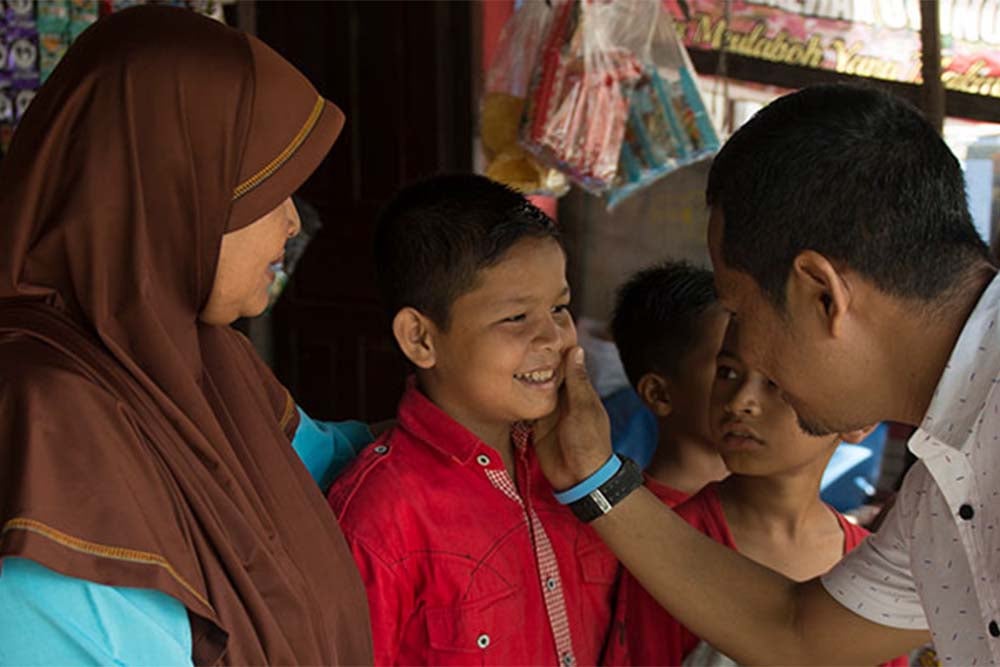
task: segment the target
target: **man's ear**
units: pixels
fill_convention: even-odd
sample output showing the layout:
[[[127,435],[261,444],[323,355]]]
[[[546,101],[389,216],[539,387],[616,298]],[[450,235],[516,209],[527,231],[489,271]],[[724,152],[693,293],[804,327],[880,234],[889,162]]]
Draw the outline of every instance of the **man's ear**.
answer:
[[[438,331],[431,320],[414,308],[410,307],[404,307],[393,317],[392,330],[395,338],[404,355],[417,367],[425,370],[433,367],[436,362],[436,357],[434,343],[434,334]]]
[[[852,299],[851,287],[844,274],[835,267],[823,254],[810,250],[805,250],[798,254],[793,261],[786,289],[787,302],[786,307],[787,311],[817,318],[823,328],[832,336],[837,336],[841,333]]]
[[[859,443],[872,433],[879,425],[878,423],[867,427],[840,434],[841,439],[846,442],[853,444]]]
[[[649,409],[659,418],[664,418],[670,415],[672,411],[672,404],[669,391],[669,382],[662,376],[652,371],[642,376],[636,386],[637,393]]]

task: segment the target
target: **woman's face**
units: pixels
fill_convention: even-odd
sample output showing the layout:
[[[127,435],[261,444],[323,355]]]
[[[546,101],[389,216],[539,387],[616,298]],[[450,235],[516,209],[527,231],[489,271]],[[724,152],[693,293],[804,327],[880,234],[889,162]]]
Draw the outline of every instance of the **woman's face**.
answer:
[[[223,236],[214,283],[208,300],[198,318],[207,324],[226,325],[242,317],[252,317],[260,314],[266,309],[268,302],[268,290],[275,277],[272,265],[283,261],[286,241],[300,231],[300,220],[292,199],[288,198],[272,211],[247,226]]]

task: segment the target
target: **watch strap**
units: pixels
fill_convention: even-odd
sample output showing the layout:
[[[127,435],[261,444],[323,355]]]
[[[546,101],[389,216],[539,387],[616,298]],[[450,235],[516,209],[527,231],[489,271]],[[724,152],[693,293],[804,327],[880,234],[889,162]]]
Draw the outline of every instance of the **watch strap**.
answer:
[[[622,465],[614,475],[603,484],[585,496],[569,504],[570,508],[580,521],[589,522],[611,511],[613,507],[635,490],[644,484],[642,473],[638,465],[630,458],[619,455],[622,461]]]

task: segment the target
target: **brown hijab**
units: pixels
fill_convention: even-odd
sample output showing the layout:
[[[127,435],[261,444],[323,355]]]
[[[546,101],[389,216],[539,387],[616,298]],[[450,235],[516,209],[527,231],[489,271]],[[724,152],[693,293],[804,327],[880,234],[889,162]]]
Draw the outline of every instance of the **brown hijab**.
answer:
[[[34,101],[0,167],[0,556],[23,556],[70,576],[110,585],[158,589],[182,601],[190,613],[195,663],[361,664],[371,662],[367,604],[351,555],[319,490],[289,445],[298,421],[292,400],[243,338],[229,328],[204,325],[197,318],[211,291],[222,235],[251,223],[286,199],[318,165],[343,126],[343,115],[277,54],[257,40],[182,9],[140,6],[103,19],[79,38]]]

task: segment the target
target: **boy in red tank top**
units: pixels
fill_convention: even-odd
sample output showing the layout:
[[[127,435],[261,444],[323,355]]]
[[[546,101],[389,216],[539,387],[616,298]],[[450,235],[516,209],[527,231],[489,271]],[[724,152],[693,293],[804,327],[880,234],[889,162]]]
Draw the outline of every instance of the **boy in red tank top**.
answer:
[[[820,480],[831,455],[841,441],[859,442],[871,429],[839,434],[811,434],[804,431],[794,410],[784,401],[780,387],[742,362],[738,346],[738,326],[731,322],[718,355],[716,372],[709,403],[709,418],[715,443],[732,475],[720,482],[710,484],[675,509],[679,515],[711,538],[795,580],[805,581],[825,572],[862,541],[868,532],[848,520],[820,500]],[[735,663],[683,627],[655,602],[630,575],[624,574],[617,600],[617,632],[608,645],[604,663],[615,665],[731,665]],[[907,665],[905,655],[888,664],[894,667]]]

